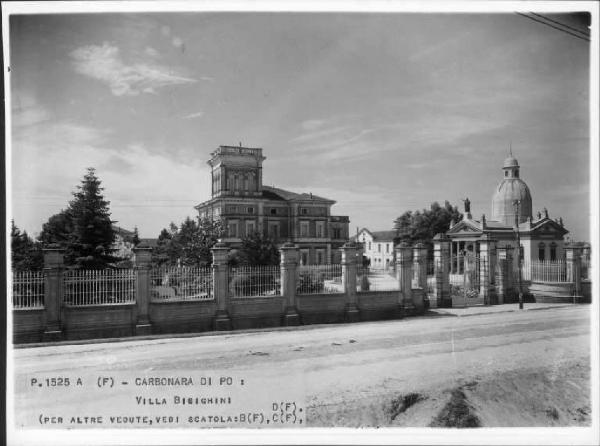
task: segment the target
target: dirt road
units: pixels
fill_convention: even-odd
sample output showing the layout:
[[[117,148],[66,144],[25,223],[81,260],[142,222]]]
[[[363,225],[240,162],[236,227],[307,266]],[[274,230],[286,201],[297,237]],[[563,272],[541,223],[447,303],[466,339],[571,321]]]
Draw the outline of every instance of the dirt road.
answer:
[[[242,377],[249,383],[255,383],[253,398],[291,394],[305,406],[305,424],[310,426],[518,426],[589,425],[590,421],[590,325],[590,306],[574,306],[565,308],[479,315],[470,317],[436,316],[381,322],[305,327],[299,329],[121,342],[15,349],[15,422],[21,426],[39,426],[39,414],[85,413],[91,405],[101,412],[127,404],[142,391],[132,386],[122,388],[118,394],[99,397],[99,390],[84,392],[75,388],[39,390],[31,384],[32,377],[42,380],[48,377],[78,376],[97,384],[97,376],[209,375]]]

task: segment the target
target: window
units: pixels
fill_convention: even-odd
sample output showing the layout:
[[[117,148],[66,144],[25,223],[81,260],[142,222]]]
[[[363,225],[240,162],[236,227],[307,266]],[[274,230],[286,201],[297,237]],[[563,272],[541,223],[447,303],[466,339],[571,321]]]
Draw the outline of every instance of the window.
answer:
[[[390,244],[388,242],[386,245],[386,253],[389,253]]]
[[[300,222],[300,236],[303,237],[308,237],[309,231],[309,222],[307,221],[304,221]]]
[[[272,215],[276,215],[277,213],[277,209],[275,208],[271,208],[270,210],[270,214]]]
[[[321,222],[316,222],[316,237],[320,238],[324,237],[324,222],[319,221]]]
[[[341,229],[339,228],[333,228],[333,238],[336,239],[340,239],[341,237]],[[363,237],[363,243],[364,241],[364,235]]]
[[[247,207],[247,213],[250,214],[254,214],[254,207]]]
[[[550,245],[550,260],[553,261],[557,260],[556,255],[557,247],[556,243],[552,242]]]
[[[378,252],[381,253],[381,243],[379,243],[377,244],[378,250]]]
[[[238,235],[238,229],[237,231],[238,226],[237,222],[229,222],[228,225],[228,236],[231,237],[237,237]]]
[[[268,225],[268,229],[269,237],[273,238],[274,239],[278,239],[279,237],[279,223],[277,222],[270,222]]]
[[[308,265],[308,250],[301,250],[301,256],[300,261],[301,265]]]
[[[368,250],[371,250],[372,248],[370,240],[368,243]]]
[[[248,236],[252,235],[255,231],[255,222],[253,221],[246,221],[246,236]]]
[[[508,177],[508,171],[505,171],[505,177]]]
[[[538,258],[540,261],[544,261],[545,259],[545,245],[543,242],[538,244]]]
[[[321,265],[325,263],[325,254],[323,250],[317,250],[316,252],[317,258],[317,262],[315,262],[319,265]]]
[[[301,214],[303,215],[307,215],[308,213],[308,209],[306,208],[302,208],[301,210]]]

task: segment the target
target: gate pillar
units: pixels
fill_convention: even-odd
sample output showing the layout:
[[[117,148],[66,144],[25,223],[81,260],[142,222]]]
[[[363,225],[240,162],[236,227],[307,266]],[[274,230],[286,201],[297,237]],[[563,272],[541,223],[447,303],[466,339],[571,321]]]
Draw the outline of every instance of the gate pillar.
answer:
[[[452,302],[450,291],[449,273],[450,271],[450,241],[448,237],[443,234],[437,234],[434,238],[434,262],[435,284],[435,296],[437,307],[452,307]]]
[[[489,305],[497,303],[493,285],[493,277],[494,271],[492,263],[492,258],[495,254],[495,240],[491,239],[486,233],[480,240],[480,261],[479,265],[480,269],[479,273],[480,283],[480,288],[479,293],[484,299],[484,304]]]

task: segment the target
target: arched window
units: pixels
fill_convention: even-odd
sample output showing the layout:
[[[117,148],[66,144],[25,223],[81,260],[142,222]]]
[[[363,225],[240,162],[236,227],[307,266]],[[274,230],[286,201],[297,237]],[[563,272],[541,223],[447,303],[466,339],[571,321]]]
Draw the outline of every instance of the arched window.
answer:
[[[557,260],[556,251],[557,253],[557,244],[554,242],[553,241],[550,245],[550,260],[553,261]]]
[[[545,243],[542,242],[538,244],[538,260],[543,261],[545,260]]]

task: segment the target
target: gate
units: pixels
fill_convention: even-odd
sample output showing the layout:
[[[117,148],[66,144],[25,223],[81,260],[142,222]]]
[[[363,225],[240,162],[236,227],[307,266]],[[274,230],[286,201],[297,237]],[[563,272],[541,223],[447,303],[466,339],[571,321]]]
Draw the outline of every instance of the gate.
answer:
[[[449,278],[450,286],[450,291],[453,307],[464,307],[475,306],[484,304],[484,298],[480,294],[480,275],[482,267],[486,269],[487,265],[482,265],[482,261],[478,256],[468,253],[458,257],[458,261],[461,262],[462,268],[459,268],[460,273],[456,274],[450,274]]]

